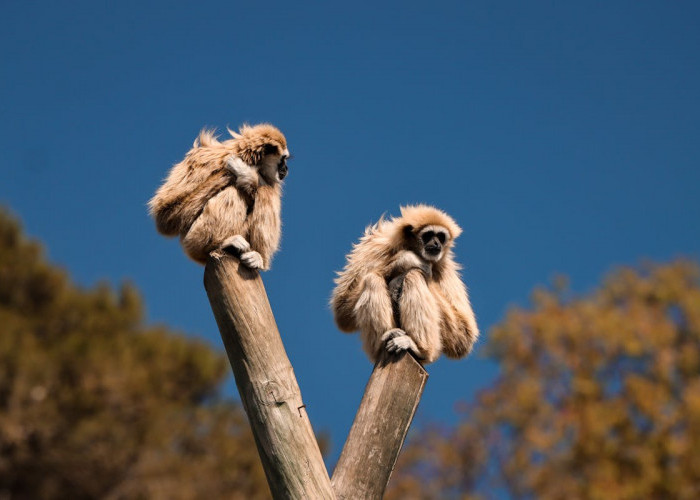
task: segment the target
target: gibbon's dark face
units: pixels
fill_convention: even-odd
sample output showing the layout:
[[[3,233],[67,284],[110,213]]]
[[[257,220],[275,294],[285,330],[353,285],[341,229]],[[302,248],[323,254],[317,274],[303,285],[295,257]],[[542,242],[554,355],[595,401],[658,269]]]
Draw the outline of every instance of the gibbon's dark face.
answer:
[[[289,151],[285,148],[283,152],[277,145],[271,144],[266,144],[265,147],[262,165],[259,167],[262,174],[270,184],[271,183],[282,181],[288,174],[288,170],[287,161],[290,157]]]
[[[288,158],[288,156],[283,154],[280,158],[277,168],[278,172],[278,176],[280,180],[282,180],[287,176],[288,172],[288,167],[286,162]]]
[[[424,228],[419,232],[418,236],[420,240],[421,252],[422,256],[427,260],[432,261],[436,261],[440,260],[442,256],[449,239],[449,234],[446,229],[440,226],[432,225]]]

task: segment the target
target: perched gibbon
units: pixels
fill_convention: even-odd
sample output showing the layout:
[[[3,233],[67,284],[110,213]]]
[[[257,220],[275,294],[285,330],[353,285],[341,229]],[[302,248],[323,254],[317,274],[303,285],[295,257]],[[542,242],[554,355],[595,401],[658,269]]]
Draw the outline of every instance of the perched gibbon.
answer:
[[[458,265],[454,260],[452,244],[462,231],[452,218],[438,209],[424,205],[401,207],[401,217],[381,221],[366,229],[364,235],[347,257],[347,264],[335,281],[336,287],[330,301],[338,327],[345,332],[360,330],[364,349],[372,361],[376,362],[384,349],[393,352],[409,350],[424,363],[434,362],[443,351],[449,358],[460,358],[469,353],[479,333],[466,288],[460,278]]]
[[[184,160],[173,166],[166,180],[149,202],[150,213],[154,217],[158,231],[167,236],[179,236],[186,255],[203,265],[211,251],[228,248],[238,254],[242,263],[251,269],[268,269],[279,244],[281,231],[281,183],[288,172],[287,160],[290,156],[284,135],[272,125],[260,124],[255,126],[242,126],[238,133],[230,131],[231,139],[219,142],[212,131],[202,130]]]

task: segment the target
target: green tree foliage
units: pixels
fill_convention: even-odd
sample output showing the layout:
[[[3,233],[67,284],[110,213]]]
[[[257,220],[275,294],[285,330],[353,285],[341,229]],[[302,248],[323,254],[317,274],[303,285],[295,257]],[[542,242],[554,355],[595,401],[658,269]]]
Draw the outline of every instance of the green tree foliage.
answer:
[[[224,356],[202,343],[162,328],[143,325],[141,300],[133,286],[125,285],[117,292],[105,284],[86,291],[75,286],[62,271],[46,262],[39,244],[27,240],[16,221],[0,209],[0,498],[34,499],[149,498],[159,499],[218,498],[269,498],[269,492],[246,418],[236,404],[221,399],[217,394],[228,370]]]
[[[498,490],[513,498],[564,499],[700,499],[700,270],[695,263],[679,261],[664,265],[649,264],[640,269],[623,269],[611,275],[598,289],[583,297],[574,296],[561,284],[552,290],[535,290],[530,310],[513,309],[491,333],[487,346],[488,355],[498,363],[501,372],[492,386],[482,391],[474,403],[466,408],[456,429],[428,429],[414,436],[402,459],[388,498],[460,498],[493,497]]]

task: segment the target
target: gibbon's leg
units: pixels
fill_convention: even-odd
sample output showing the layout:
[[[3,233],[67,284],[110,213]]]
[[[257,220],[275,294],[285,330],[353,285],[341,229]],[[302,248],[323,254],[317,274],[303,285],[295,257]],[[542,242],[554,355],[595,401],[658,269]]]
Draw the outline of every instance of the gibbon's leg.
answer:
[[[435,297],[441,298],[444,322],[442,334],[444,353],[451,358],[461,358],[470,352],[479,335],[479,331],[475,316],[471,305],[466,287],[455,272],[448,272],[443,275],[441,280],[431,284]]]
[[[181,236],[181,243],[186,254],[194,260],[202,264],[206,263],[209,253],[216,248],[212,241],[212,237],[214,228],[211,223],[211,218],[199,216],[194,222],[187,232]]]
[[[361,292],[353,310],[357,325],[360,331],[364,349],[372,361],[376,362],[383,347],[382,334],[395,327],[391,301],[385,280],[377,274],[371,273],[365,276],[361,286]]]
[[[225,189],[209,200],[202,211],[185,234],[181,235],[181,242],[187,254],[197,262],[206,263],[209,253],[220,248],[223,242],[231,236],[242,234],[242,227],[246,212],[246,206],[245,202],[234,186]]]
[[[399,311],[401,326],[406,333],[415,343],[417,350],[416,355],[428,363],[436,360],[442,350],[440,331],[440,312],[436,301],[425,280],[424,276],[420,270],[415,269],[409,271],[405,276],[401,295],[399,299]],[[395,344],[397,339],[393,339]]]
[[[438,286],[430,286],[440,311],[441,326],[442,351],[448,358],[458,359],[464,357],[471,349],[472,342],[467,335],[462,323],[458,317],[455,310],[443,295]]]

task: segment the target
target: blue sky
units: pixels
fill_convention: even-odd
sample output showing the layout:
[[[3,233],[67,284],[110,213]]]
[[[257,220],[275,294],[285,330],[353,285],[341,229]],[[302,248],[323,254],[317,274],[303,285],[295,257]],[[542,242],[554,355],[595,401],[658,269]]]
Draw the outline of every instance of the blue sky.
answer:
[[[0,34],[0,200],[21,217],[29,233],[46,243],[51,260],[67,268],[81,285],[132,280],[144,294],[149,321],[165,323],[222,346],[202,284],[202,268],[186,259],[175,241],[158,236],[144,206],[171,165],[181,159],[201,127],[270,121],[284,130],[294,157],[285,186],[283,244],[272,269],[263,278],[314,426],[330,432],[336,457],[349,429],[371,369],[357,337],[338,333],[327,305],[335,272],[367,224],[407,203],[426,202],[447,210],[465,229],[456,249],[485,336],[512,304],[526,304],[530,290],[560,272],[570,275],[574,290],[588,291],[615,265],[637,263],[643,258],[666,260],[679,255],[700,257],[700,5],[696,2],[345,2],[278,3],[274,2],[3,2]],[[495,368],[481,357],[460,361],[441,360],[429,367],[430,378],[415,422],[455,422],[454,403],[470,398],[494,378]]]

